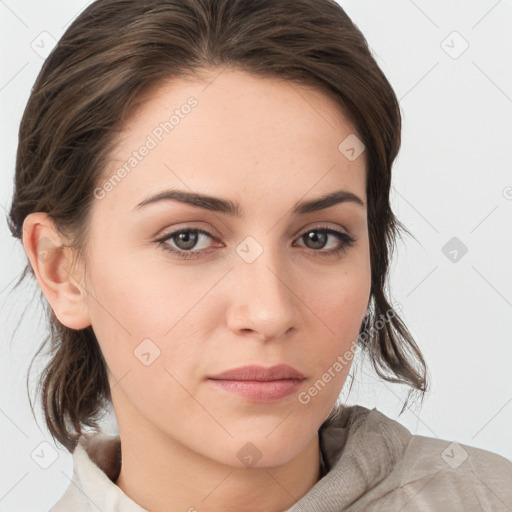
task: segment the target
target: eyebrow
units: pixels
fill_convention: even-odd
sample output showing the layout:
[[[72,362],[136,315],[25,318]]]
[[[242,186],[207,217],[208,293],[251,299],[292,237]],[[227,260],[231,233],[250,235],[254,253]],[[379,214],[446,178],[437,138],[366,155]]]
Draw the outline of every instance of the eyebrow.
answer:
[[[173,200],[200,208],[237,217],[242,217],[242,209],[238,203],[223,199],[194,192],[190,192],[181,190],[166,190],[146,198],[135,207],[136,210],[157,202]],[[354,203],[364,208],[365,204],[358,196],[351,192],[346,190],[338,190],[323,196],[312,200],[297,202],[292,209],[292,215],[302,215],[326,209],[340,203]]]

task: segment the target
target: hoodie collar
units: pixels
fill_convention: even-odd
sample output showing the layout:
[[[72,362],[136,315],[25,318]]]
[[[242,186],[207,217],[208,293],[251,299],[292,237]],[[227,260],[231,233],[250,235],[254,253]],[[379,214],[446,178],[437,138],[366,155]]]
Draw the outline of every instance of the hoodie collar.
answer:
[[[296,512],[310,510],[317,512],[337,512],[349,507],[379,484],[394,468],[397,462],[402,458],[411,438],[411,433],[399,423],[387,417],[374,408],[370,410],[361,406],[341,406],[335,415],[324,423],[319,430],[321,448],[327,473],[295,504],[286,512]]]
[[[322,463],[322,478],[286,512],[296,512],[310,510],[317,512],[336,512],[349,506],[379,483],[392,471],[398,460],[402,457],[411,437],[410,432],[396,421],[390,419],[375,409],[370,410],[361,406],[341,406],[319,429],[319,435]],[[107,434],[100,432],[81,436],[73,453],[74,483],[87,499],[91,511],[100,509],[104,512],[147,512],[133,501],[115,484],[121,468],[121,442],[119,434]]]

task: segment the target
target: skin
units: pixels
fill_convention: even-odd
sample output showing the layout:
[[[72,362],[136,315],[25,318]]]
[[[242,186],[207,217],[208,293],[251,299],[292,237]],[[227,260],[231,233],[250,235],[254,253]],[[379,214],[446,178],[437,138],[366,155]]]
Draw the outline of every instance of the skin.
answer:
[[[241,365],[287,363],[307,376],[298,392],[306,392],[347,351],[352,353],[369,300],[371,278],[365,190],[365,154],[351,162],[337,148],[355,130],[336,102],[321,91],[275,79],[255,77],[239,70],[213,71],[208,82],[183,80],[160,86],[124,127],[123,134],[103,177],[110,178],[170,113],[193,96],[199,104],[120,182],[101,199],[92,199],[87,259],[82,265],[72,266],[72,253],[61,246],[63,239],[48,216],[39,212],[26,217],[23,242],[38,282],[60,322],[76,330],[92,325],[108,367],[114,407],[121,435],[123,464],[117,485],[138,504],[151,511],[282,511],[290,507],[318,481],[320,471],[318,429],[333,408],[350,368],[350,361],[306,404],[299,402],[297,392],[274,403],[255,403],[212,386],[207,377]],[[148,196],[171,188],[202,193],[238,202],[244,214],[239,218],[170,200],[134,208]],[[183,227],[204,229],[213,236],[201,236],[192,250],[201,250],[199,257],[180,259],[154,240]],[[317,212],[293,216],[289,213],[296,202],[313,199],[342,188],[362,199],[363,205],[345,201]],[[319,255],[341,244],[333,234],[316,246],[303,235],[322,226],[350,234],[356,241],[339,254]],[[250,235],[264,251],[250,264],[235,249]],[[159,348],[160,355],[147,366],[133,353],[145,338]],[[256,447],[261,459],[250,468],[237,455],[248,442]],[[186,245],[176,237],[165,242],[177,251]],[[51,257],[39,257],[45,243]]]

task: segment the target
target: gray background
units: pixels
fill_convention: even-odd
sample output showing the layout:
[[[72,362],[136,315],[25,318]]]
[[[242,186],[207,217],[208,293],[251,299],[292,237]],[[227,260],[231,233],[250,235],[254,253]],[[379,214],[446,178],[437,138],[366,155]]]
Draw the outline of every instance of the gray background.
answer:
[[[406,390],[379,380],[363,365],[348,399],[346,385],[339,399],[379,409],[415,433],[484,448],[512,459],[512,389],[510,320],[512,316],[512,174],[511,170],[512,58],[512,0],[453,1],[400,0],[388,1],[348,0],[339,2],[367,37],[374,54],[399,96],[404,120],[402,148],[394,169],[393,205],[396,213],[416,238],[400,241],[391,272],[392,300],[402,303],[404,317],[428,363],[433,384],[422,408],[414,408],[398,416]],[[2,330],[0,372],[0,511],[47,511],[68,486],[72,468],[71,454],[56,449],[38,414],[40,428],[31,415],[25,389],[25,376],[30,359],[46,333],[35,285],[10,292],[26,260],[20,244],[11,238],[4,221],[0,223],[0,325]],[[32,85],[43,62],[44,53],[88,2],[74,0],[50,1],[0,0],[1,63],[0,68],[0,213],[5,217],[11,199],[18,125]],[[115,422],[111,416],[104,429],[115,430]],[[45,360],[34,366],[34,377]],[[23,311],[26,315],[14,333]],[[463,243],[468,253],[462,254]]]

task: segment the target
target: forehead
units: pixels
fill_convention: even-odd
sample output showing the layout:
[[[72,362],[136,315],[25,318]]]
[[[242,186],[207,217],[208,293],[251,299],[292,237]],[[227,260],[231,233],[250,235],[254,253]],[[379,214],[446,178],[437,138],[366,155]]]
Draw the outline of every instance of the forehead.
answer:
[[[129,172],[114,192],[127,194],[132,205],[142,194],[173,186],[226,197],[236,195],[244,202],[278,194],[282,201],[293,202],[306,195],[321,195],[334,189],[346,188],[365,200],[366,165],[364,151],[357,159],[349,159],[342,150],[344,141],[359,136],[341,107],[332,97],[317,89],[278,79],[257,77],[242,71],[216,71],[201,80],[175,80],[162,84],[151,92],[125,125],[104,177],[109,177],[124,165]]]

